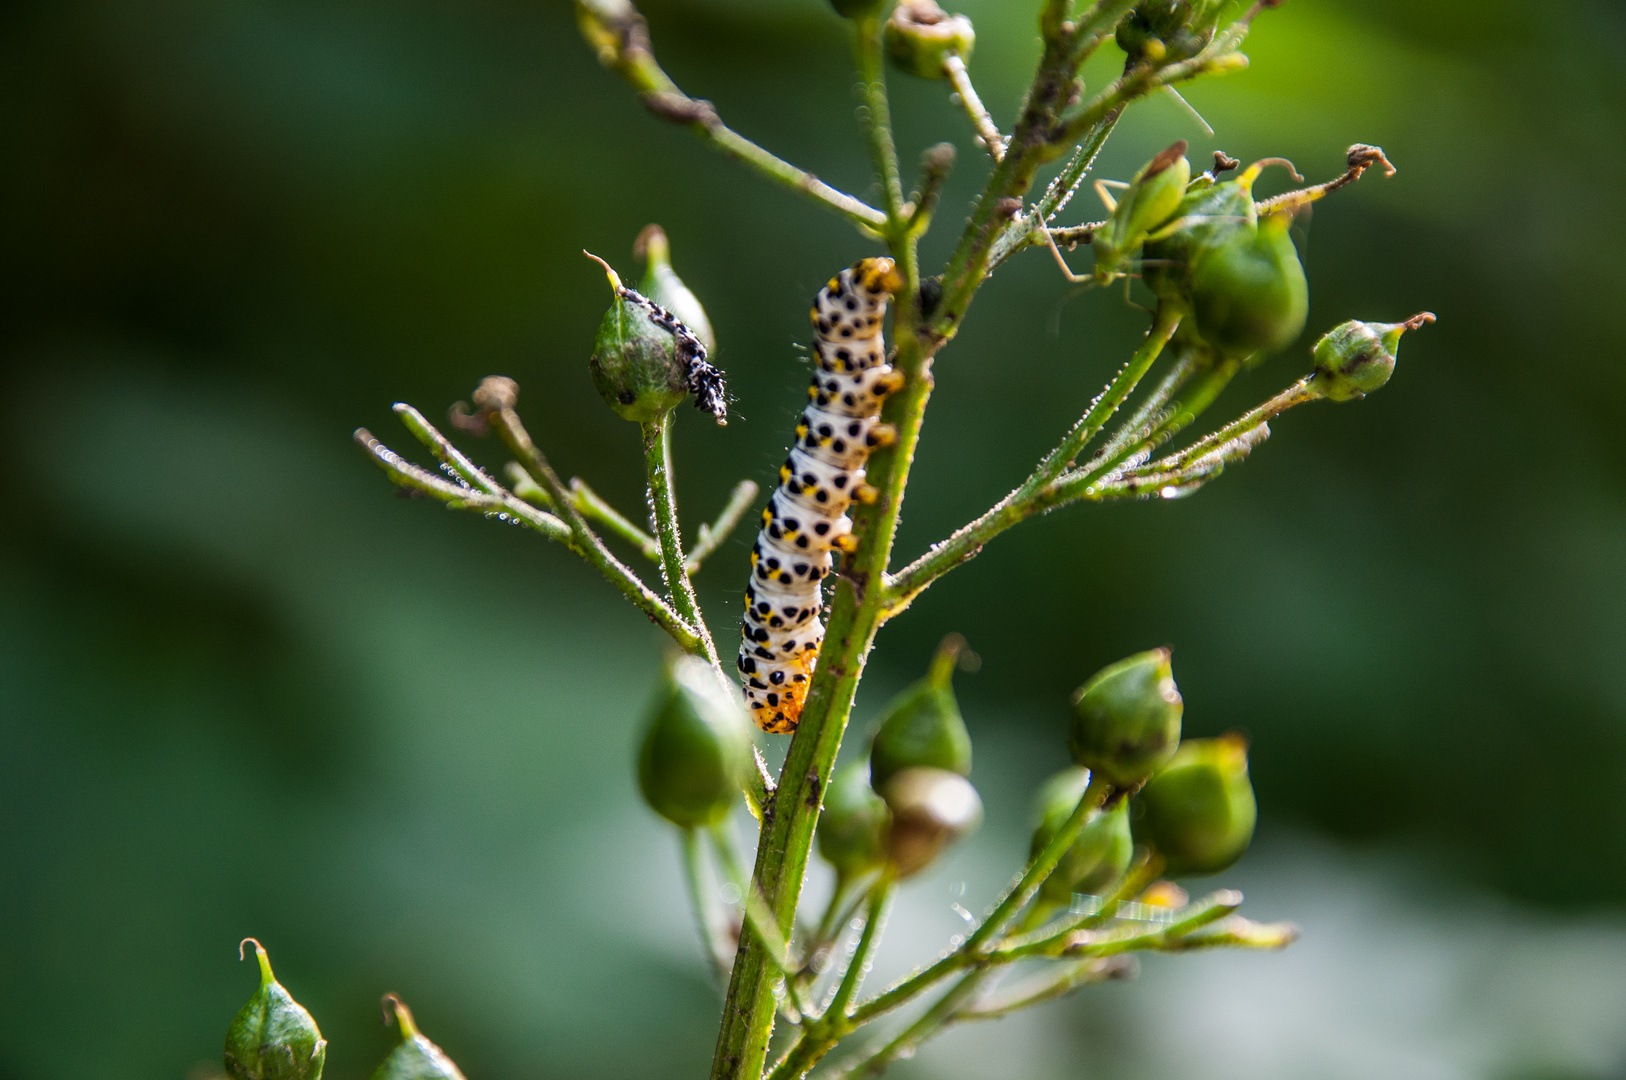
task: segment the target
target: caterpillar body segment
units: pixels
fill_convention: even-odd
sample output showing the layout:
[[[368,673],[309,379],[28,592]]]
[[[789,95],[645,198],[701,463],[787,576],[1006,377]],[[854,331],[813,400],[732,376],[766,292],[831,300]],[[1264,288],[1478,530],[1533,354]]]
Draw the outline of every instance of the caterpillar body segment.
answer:
[[[796,729],[823,635],[821,582],[833,569],[831,550],[850,552],[856,545],[846,511],[851,501],[874,502],[876,491],[865,482],[864,464],[872,451],[893,442],[897,434],[878,415],[885,398],[903,386],[903,375],[890,368],[881,326],[889,298],[902,287],[902,279],[890,258],[867,258],[840,272],[818,293],[810,313],[817,336],[814,351],[818,365],[777,488],[769,500],[752,554],[738,666],[754,721],[766,732],[789,733]]]

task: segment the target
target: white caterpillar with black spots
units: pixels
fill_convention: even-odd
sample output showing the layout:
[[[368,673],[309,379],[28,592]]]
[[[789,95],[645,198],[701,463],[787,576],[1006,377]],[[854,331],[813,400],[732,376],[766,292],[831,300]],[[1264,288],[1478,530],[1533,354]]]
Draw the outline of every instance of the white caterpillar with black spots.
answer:
[[[763,514],[763,526],[753,548],[738,666],[754,721],[770,733],[792,733],[798,723],[825,629],[818,618],[823,604],[821,580],[832,571],[831,549],[850,554],[856,547],[846,510],[851,501],[873,502],[876,490],[864,482],[864,465],[872,450],[893,443],[897,433],[877,417],[886,397],[901,387],[904,377],[889,366],[881,327],[889,297],[902,288],[902,279],[890,258],[867,258],[840,272],[818,293],[812,308],[817,368],[778,486]]]

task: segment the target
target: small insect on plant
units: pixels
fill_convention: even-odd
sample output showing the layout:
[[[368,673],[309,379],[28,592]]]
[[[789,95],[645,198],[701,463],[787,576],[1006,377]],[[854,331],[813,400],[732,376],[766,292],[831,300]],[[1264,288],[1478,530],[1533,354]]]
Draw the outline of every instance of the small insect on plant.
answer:
[[[656,120],[680,125],[736,163],[826,209],[853,227],[853,257],[812,299],[814,376],[749,559],[722,572],[747,576],[736,680],[699,606],[692,581],[758,504],[759,484],[747,477],[690,544],[680,532],[671,475],[671,427],[684,398],[721,423],[728,407],[710,319],[675,271],[666,234],[651,225],[634,245],[646,271],[634,290],[605,262],[611,297],[576,392],[586,408],[589,381],[616,414],[638,425],[650,497],[647,523],[620,513],[581,479],[562,479],[520,419],[518,385],[493,375],[449,414],[456,432],[499,438],[509,460],[488,472],[410,404],[394,409],[440,470],[413,464],[362,429],[355,439],[396,486],[451,508],[517,523],[581,556],[676,643],[651,703],[636,769],[645,802],[677,830],[701,944],[723,995],[713,1080],[874,1075],[952,1024],[994,1018],[1133,972],[1135,952],[1283,948],[1297,931],[1241,916],[1242,896],[1225,888],[1194,899],[1176,882],[1226,870],[1248,847],[1257,817],[1244,738],[1182,739],[1183,702],[1168,649],[1142,651],[1080,676],[1058,770],[1034,794],[1034,835],[1006,889],[952,948],[874,994],[863,987],[898,889],[980,822],[983,802],[970,780],[973,748],[951,685],[965,642],[950,633],[923,677],[887,705],[866,754],[835,770],[859,682],[880,627],[1010,527],[1064,505],[1189,496],[1260,447],[1280,413],[1310,402],[1356,400],[1389,382],[1401,336],[1433,320],[1427,312],[1390,322],[1346,321],[1315,343],[1303,377],[1238,417],[1177,445],[1242,367],[1298,341],[1308,314],[1309,286],[1287,228],[1298,211],[1376,167],[1395,174],[1380,148],[1354,144],[1337,179],[1258,201],[1252,187],[1273,158],[1245,166],[1223,154],[1194,176],[1183,141],[1166,148],[1121,185],[1097,184],[1108,218],[1071,226],[1059,221],[1108,138],[1138,100],[1247,66],[1240,46],[1271,0],[1243,9],[1218,0],[1033,0],[1041,44],[1035,75],[1008,129],[997,124],[971,82],[972,22],[921,0],[831,0],[849,33],[878,205],[836,189],[732,130],[709,102],[684,93],[657,62],[647,24],[629,0],[574,0],[578,27],[604,67],[630,84]],[[1144,339],[1009,495],[911,560],[894,559],[896,528],[935,381],[956,378],[956,366],[933,370],[990,274],[1006,259],[1047,247],[1071,281],[1105,286],[1137,274],[1155,299]],[[946,264],[928,273],[918,255],[957,152],[946,142],[928,150],[908,191],[893,143],[886,65],[909,77],[941,81],[965,112],[988,173]],[[261,988],[229,1031],[225,1067],[235,1077],[318,1078],[326,1050],[314,1020],[277,983],[261,949]],[[385,1002],[403,1037],[374,1080],[461,1075],[393,994]],[[822,912],[803,911],[802,883],[815,846],[836,880]],[[759,826],[754,862],[746,864],[724,824],[743,802]],[[1091,94],[1079,72],[1102,49],[1121,54],[1121,74]],[[752,724],[770,737],[790,736],[777,776],[768,768]],[[1095,267],[1076,275],[1062,253],[1088,242]],[[1041,168],[1060,162],[1051,181],[1036,190]]]

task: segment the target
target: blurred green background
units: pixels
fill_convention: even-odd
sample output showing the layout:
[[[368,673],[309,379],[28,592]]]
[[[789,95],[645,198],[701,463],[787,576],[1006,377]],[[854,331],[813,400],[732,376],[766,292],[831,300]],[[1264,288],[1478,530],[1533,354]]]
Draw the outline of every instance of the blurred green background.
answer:
[[[628,247],[645,222],[666,225],[680,271],[709,306],[737,404],[727,429],[681,413],[679,480],[690,527],[712,514],[737,478],[772,476],[801,397],[807,299],[833,269],[875,249],[831,216],[757,180],[650,117],[582,45],[561,0],[14,0],[0,11],[0,403],[12,465],[0,520],[0,1079],[200,1077],[254,978],[232,950],[253,933],[332,1040],[329,1076],[363,1077],[390,1044],[374,1002],[396,989],[472,1078],[701,1076],[718,1012],[683,908],[671,838],[634,797],[630,756],[663,641],[579,562],[530,534],[399,499],[348,440],[357,423],[406,448],[388,405],[408,399],[434,417],[493,371],[519,379],[522,412],[554,460],[630,510],[642,499],[635,435],[596,400],[583,361],[607,296],[585,246],[634,271]],[[1151,960],[1138,984],[1100,988],[1007,1023],[955,1033],[898,1070],[918,1077],[1626,1078],[1626,450],[1619,315],[1626,282],[1626,12],[1611,0],[1542,3],[1294,0],[1258,21],[1249,71],[1189,88],[1215,139],[1164,99],[1136,107],[1104,154],[1098,175],[1122,177],[1177,136],[1245,159],[1287,154],[1314,180],[1334,176],[1351,141],[1381,143],[1400,168],[1322,202],[1302,238],[1314,305],[1305,341],[1235,384],[1217,412],[1232,416],[1302,373],[1311,336],[1350,316],[1389,320],[1429,307],[1441,321],[1407,340],[1392,384],[1366,402],[1294,412],[1248,464],[1189,502],[1069,509],[1002,538],[885,629],[857,710],[859,728],[950,629],[966,633],[984,665],[959,681],[990,817],[981,834],[906,893],[876,979],[935,953],[1022,856],[1031,785],[1060,764],[1065,694],[1107,660],[1172,643],[1192,734],[1247,730],[1264,817],[1254,853],[1223,880],[1247,889],[1254,915],[1299,920],[1307,937],[1285,955]],[[917,552],[1008,490],[1129,352],[1145,321],[1113,291],[1072,295],[1043,253],[1002,268],[944,356],[899,548]],[[653,0],[645,6],[664,65],[740,130],[843,187],[867,185],[841,25],[821,0]],[[926,255],[939,261],[985,168],[941,86],[893,78],[903,156],[948,137],[963,150]],[[1037,53],[1033,2],[962,0],[980,35],[972,72],[998,120],[1008,123]],[[716,628],[734,623],[748,540],[736,538],[699,579]]]

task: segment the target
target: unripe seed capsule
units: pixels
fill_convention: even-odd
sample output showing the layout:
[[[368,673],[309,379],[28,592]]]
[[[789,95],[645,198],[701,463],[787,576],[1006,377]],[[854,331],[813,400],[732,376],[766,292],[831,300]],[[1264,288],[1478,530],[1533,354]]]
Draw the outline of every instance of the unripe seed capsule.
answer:
[[[640,292],[669,312],[690,329],[710,353],[715,353],[717,346],[714,332],[707,315],[698,298],[674,271],[670,261],[670,243],[660,225],[650,224],[640,233],[634,245],[634,255],[646,259],[646,273],[640,284]]]
[[[1308,287],[1303,269],[1288,233],[1289,215],[1279,214],[1260,220],[1255,228],[1238,228],[1215,246],[1197,251],[1192,277],[1192,306],[1198,335],[1225,356],[1238,357],[1272,352],[1292,343],[1302,331],[1308,314]]]
[[[890,823],[890,811],[871,786],[869,765],[861,759],[836,770],[824,794],[823,808],[817,827],[818,848],[822,857],[832,865],[840,880],[849,880],[881,867],[886,859],[886,838]]]
[[[1431,312],[1422,312],[1400,323],[1390,324],[1352,320],[1335,327],[1317,342],[1313,351],[1316,368],[1311,385],[1329,400],[1342,401],[1361,397],[1382,387],[1392,375],[1396,363],[1399,340],[1404,333],[1436,320]]]
[[[750,763],[750,724],[737,691],[721,682],[708,664],[692,656],[681,656],[671,664],[656,699],[637,765],[641,792],[649,806],[676,826],[687,828],[707,826],[723,819],[738,798]]]
[[[927,767],[903,769],[881,787],[880,793],[892,813],[892,823],[887,835],[887,852],[899,878],[906,878],[929,866],[949,843],[975,829],[982,820],[982,803],[974,787],[958,773]]]
[[[1258,809],[1248,776],[1246,738],[1234,734],[1212,739],[1187,739],[1169,762],[1136,797],[1140,812],[1133,822],[1134,835],[1166,859],[1166,870],[1172,876],[1215,873],[1235,863],[1247,848],[1253,833]]]
[[[691,328],[660,304],[623,285],[613,268],[590,254],[605,270],[613,295],[612,304],[602,320],[589,361],[590,374],[604,401],[623,419],[646,424],[665,415],[693,390],[696,406],[712,414],[721,424],[727,413],[721,373],[707,361],[707,347]]]
[[[1074,892],[1095,893],[1102,891],[1123,874],[1132,858],[1133,845],[1127,811],[1127,800],[1117,799],[1112,806],[1096,810],[1090,816],[1078,836],[1041,887],[1040,898],[1053,904],[1064,904]],[[1090,774],[1088,769],[1074,767],[1062,771],[1045,780],[1036,797],[1036,825],[1029,854],[1036,856],[1074,812],[1088,785]]]
[[[465,1080],[464,1075],[446,1054],[417,1029],[411,1011],[393,994],[386,994],[384,1000],[386,1006],[392,1007],[403,1039],[372,1075],[371,1080]]]
[[[900,0],[884,27],[884,41],[889,58],[903,71],[926,79],[945,79],[947,75],[944,63],[948,56],[957,56],[963,61],[969,59],[975,40],[975,32],[971,21],[963,15],[949,15],[932,0]]]
[[[888,704],[871,748],[870,765],[872,782],[878,791],[891,777],[903,769],[922,766],[942,769],[968,777],[972,767],[972,744],[952,688],[952,674],[966,642],[958,635],[949,635],[940,646],[926,677],[905,689]]]
[[[1122,274],[1124,261],[1144,243],[1148,234],[1172,218],[1184,198],[1190,179],[1190,165],[1184,155],[1188,144],[1181,139],[1157,155],[1136,174],[1108,221],[1094,236],[1093,245],[1096,258],[1095,278],[1099,284],[1107,284]]]
[[[259,989],[235,1017],[226,1034],[223,1063],[228,1074],[235,1080],[319,1080],[325,1063],[326,1042],[309,1012],[295,1002],[273,975],[266,950],[254,938],[245,938],[239,947],[252,943],[259,962],[261,981]]]
[[[1139,786],[1170,759],[1179,743],[1183,703],[1172,675],[1169,649],[1156,649],[1129,657],[1097,672],[1073,696],[1074,717],[1068,746],[1075,763],[1095,772],[1121,789]]]

